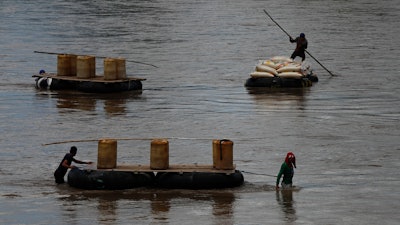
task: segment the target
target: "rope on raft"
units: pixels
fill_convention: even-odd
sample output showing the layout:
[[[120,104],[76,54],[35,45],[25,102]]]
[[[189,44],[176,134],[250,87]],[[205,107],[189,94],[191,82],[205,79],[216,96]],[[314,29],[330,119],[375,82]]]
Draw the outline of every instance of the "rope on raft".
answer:
[[[277,177],[276,175],[264,174],[251,172],[245,171],[241,171],[241,172],[250,174],[264,176]]]

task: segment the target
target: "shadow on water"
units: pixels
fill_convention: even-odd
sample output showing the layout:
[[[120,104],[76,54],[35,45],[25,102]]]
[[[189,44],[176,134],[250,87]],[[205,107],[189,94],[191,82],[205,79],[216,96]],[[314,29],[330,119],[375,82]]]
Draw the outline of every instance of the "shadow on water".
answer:
[[[73,109],[85,111],[96,111],[97,107],[102,103],[103,108],[107,115],[124,115],[126,112],[126,106],[128,102],[134,100],[141,99],[142,90],[138,91],[134,91],[115,93],[86,93],[70,91],[37,91],[35,95],[39,98],[47,98],[56,100],[56,107],[62,111],[59,112],[64,112],[60,109]]]

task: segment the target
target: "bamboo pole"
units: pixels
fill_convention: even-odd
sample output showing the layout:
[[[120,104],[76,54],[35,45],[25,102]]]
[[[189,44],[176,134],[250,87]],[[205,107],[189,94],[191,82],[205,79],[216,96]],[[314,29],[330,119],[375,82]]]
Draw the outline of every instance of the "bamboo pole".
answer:
[[[38,51],[34,51],[34,53],[46,54],[55,55],[66,54],[70,54],[68,53],[60,53],[54,52]],[[146,63],[138,61],[130,60],[126,60],[127,62],[131,62],[135,63],[140,64],[151,66],[157,68],[159,67],[153,64],[147,63]],[[102,56],[96,56],[96,58],[106,58],[108,57]]]
[[[194,138],[176,137],[172,137],[162,138],[156,137],[158,138],[152,137],[154,138],[111,138],[109,139],[120,140],[151,140],[149,141],[156,139],[170,139],[187,140],[212,140],[212,138]],[[103,138],[100,138],[96,139],[87,139],[69,140],[53,142],[42,144],[42,146],[54,145],[61,144],[71,143],[86,142],[97,142],[102,139],[105,139]]]

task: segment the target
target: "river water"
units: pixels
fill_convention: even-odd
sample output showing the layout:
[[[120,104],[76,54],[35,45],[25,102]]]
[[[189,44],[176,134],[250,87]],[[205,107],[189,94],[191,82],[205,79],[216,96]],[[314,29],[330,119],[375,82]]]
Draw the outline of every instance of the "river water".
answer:
[[[232,0],[201,1],[59,0],[1,0],[0,5],[0,147],[0,224],[398,224],[400,204],[399,154],[400,78],[399,60],[400,8],[397,1],[347,0],[318,1],[314,0],[246,1]],[[242,187],[224,190],[161,190],[144,188],[120,191],[88,191],[71,188],[67,184],[55,186],[52,173],[72,144],[78,147],[77,159],[97,161],[97,141],[43,145],[52,142],[99,138],[138,138],[118,142],[118,163],[149,164],[150,138],[166,137],[170,140],[170,164],[212,164],[212,139],[228,138],[234,142],[234,161],[236,168],[243,171],[245,183]],[[56,55],[37,54],[33,51],[57,52],[126,58],[130,60],[154,64],[157,68],[127,61],[127,75],[145,78],[142,93],[92,94],[35,90],[32,75],[43,68],[48,72],[56,72]],[[332,77],[312,59],[307,57],[321,80],[313,86],[302,90],[247,90],[243,85],[258,61],[277,55],[290,55],[294,47],[283,32],[264,14],[263,9],[267,10],[281,26],[294,36],[304,31],[309,42],[309,52],[337,76]],[[274,188],[276,175],[288,150],[296,153],[295,191],[276,192]],[[102,74],[102,59],[97,59],[97,73]]]

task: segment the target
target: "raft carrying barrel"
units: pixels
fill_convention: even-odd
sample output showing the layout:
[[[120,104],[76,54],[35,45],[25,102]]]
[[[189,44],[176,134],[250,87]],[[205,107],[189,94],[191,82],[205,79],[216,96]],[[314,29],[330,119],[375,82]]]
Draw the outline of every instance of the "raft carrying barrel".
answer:
[[[150,156],[150,167],[140,167],[146,169],[133,169],[129,170],[123,168],[123,166],[117,166],[117,141],[114,139],[102,139],[98,141],[98,157],[97,166],[98,170],[81,170],[77,168],[70,170],[68,177],[68,181],[69,185],[77,188],[88,189],[123,189],[139,187],[173,188],[176,189],[213,189],[238,187],[244,183],[244,178],[242,173],[238,170],[234,170],[233,159],[233,142],[227,139],[217,140],[213,140],[213,166],[206,165],[205,170],[185,169],[180,170],[169,166],[169,143],[167,139],[153,139],[151,143]]]

